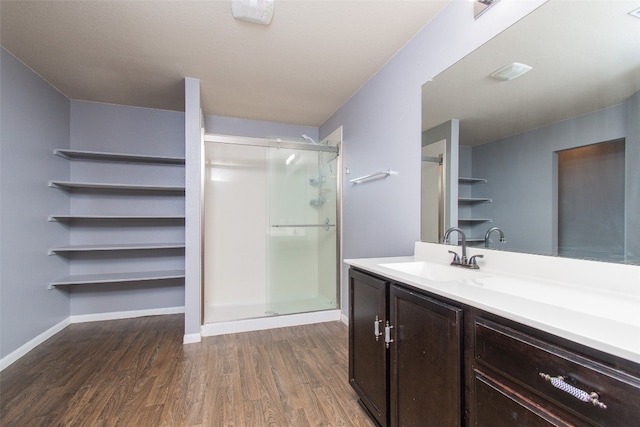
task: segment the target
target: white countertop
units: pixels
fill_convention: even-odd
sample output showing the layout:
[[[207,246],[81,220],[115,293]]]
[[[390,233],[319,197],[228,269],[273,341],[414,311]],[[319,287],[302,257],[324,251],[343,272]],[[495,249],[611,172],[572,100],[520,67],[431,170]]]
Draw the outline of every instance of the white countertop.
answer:
[[[416,255],[404,257],[348,259],[347,264],[488,312],[640,364],[640,267],[624,265],[617,268],[613,265],[579,260],[566,260],[550,257],[474,249],[469,251],[471,255],[481,253],[486,257],[479,261],[480,270],[469,270],[449,265],[450,257],[446,249],[460,250],[456,247],[448,248],[440,245],[416,243]],[[425,262],[427,266],[434,264],[439,273],[431,278],[417,271],[409,272],[415,264],[405,264],[405,272],[382,264],[390,264],[394,267],[404,263],[414,263]],[[518,263],[523,261],[538,273],[519,274]],[[453,269],[453,275],[463,275],[469,277],[448,279],[445,268]],[[500,261],[506,262],[504,270],[500,268]]]

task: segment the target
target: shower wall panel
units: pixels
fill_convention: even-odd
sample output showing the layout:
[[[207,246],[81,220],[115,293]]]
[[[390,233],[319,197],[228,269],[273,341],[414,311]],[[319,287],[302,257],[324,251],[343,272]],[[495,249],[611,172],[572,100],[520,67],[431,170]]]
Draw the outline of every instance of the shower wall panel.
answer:
[[[266,313],[266,292],[265,288],[266,262],[267,188],[265,180],[266,170],[265,148],[217,144],[205,144],[205,222],[204,227],[205,323],[262,316]]]

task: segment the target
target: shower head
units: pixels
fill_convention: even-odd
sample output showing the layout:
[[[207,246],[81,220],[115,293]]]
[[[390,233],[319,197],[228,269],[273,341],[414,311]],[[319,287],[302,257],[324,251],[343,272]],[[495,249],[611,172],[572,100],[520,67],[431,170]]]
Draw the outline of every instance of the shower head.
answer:
[[[316,144],[318,144],[314,139],[309,136],[305,134],[303,134],[300,136],[308,142],[312,144],[318,145]]]

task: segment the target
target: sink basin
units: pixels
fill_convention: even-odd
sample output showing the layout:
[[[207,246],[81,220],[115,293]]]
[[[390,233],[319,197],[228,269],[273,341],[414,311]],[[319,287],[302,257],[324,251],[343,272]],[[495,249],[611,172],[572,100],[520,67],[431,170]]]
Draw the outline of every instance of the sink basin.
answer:
[[[430,280],[443,282],[482,278],[487,276],[477,270],[467,269],[460,267],[432,263],[424,261],[415,261],[413,262],[406,262],[379,264],[379,266],[387,268],[420,277]]]
[[[473,283],[476,286],[487,290],[543,302],[551,299],[555,299],[558,293],[566,290],[560,287],[537,282],[534,283],[513,278],[494,276],[483,278]],[[565,296],[565,294],[561,297],[556,299],[563,300]]]

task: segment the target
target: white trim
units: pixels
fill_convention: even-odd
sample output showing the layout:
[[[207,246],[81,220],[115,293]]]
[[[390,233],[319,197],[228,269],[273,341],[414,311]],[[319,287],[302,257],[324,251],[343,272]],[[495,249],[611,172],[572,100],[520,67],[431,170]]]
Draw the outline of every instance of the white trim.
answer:
[[[347,315],[341,312],[340,319],[345,325],[349,325],[349,319]]]
[[[211,324],[206,324],[201,326],[201,336],[213,336],[233,333],[262,330],[285,327],[326,322],[340,320],[341,316],[340,310],[333,310],[296,314],[242,320]]]
[[[80,315],[72,315],[69,317],[70,323],[82,323],[98,321],[113,320],[132,318],[148,316],[174,314],[178,314],[186,312],[184,305],[179,307],[172,307],[151,309],[124,311],[114,312],[96,313]]]
[[[201,325],[201,333],[185,334],[183,338],[183,344],[187,344],[200,342],[202,336],[213,336],[231,333],[261,330],[333,321],[341,321],[348,324],[348,319],[338,309],[323,311],[243,320],[213,324]],[[61,331],[70,324],[140,317],[146,316],[184,313],[185,307],[170,307],[166,308],[100,313],[81,315],[72,315],[50,328],[7,355],[0,360],[0,372],[28,353],[37,346]]]
[[[201,342],[202,338],[201,334],[199,333],[194,333],[192,334],[185,334],[183,338],[183,344],[188,344]]]
[[[42,343],[67,327],[70,323],[70,319],[66,318],[60,322],[27,342],[1,359],[0,360],[0,372],[12,364]]]
[[[37,346],[61,331],[70,324],[109,320],[113,320],[139,317],[157,315],[180,314],[185,312],[184,306],[179,307],[172,307],[153,309],[138,310],[115,312],[100,313],[81,315],[72,315],[32,339],[4,357],[0,361],[0,372],[9,366],[32,350]],[[198,340],[188,342],[196,342],[200,341],[199,334],[190,334],[198,336]]]

